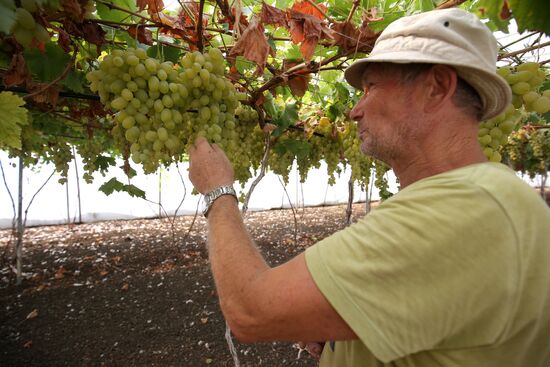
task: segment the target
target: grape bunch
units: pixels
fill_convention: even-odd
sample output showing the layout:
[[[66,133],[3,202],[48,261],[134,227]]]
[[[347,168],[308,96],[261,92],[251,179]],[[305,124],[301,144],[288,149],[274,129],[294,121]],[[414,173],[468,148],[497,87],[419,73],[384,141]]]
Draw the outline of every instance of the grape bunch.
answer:
[[[528,112],[535,112],[541,114],[548,112],[550,109],[550,92],[545,91],[542,95],[538,93],[538,90],[546,78],[546,73],[537,62],[527,62],[517,66],[516,68],[504,67],[498,69],[497,72],[500,75],[510,84],[513,94],[512,102],[515,108],[519,108],[523,105]]]
[[[335,174],[340,174],[341,170],[339,166],[342,156],[342,145],[336,132],[335,126],[328,117],[324,116],[319,119],[318,124],[314,127],[314,132],[318,134],[311,137],[310,141],[312,145],[312,149],[321,155],[320,159],[324,160],[327,165],[328,184],[333,186],[336,182]]]
[[[502,157],[499,151],[499,148],[507,143],[509,134],[513,131],[522,115],[520,114],[511,103],[504,112],[497,116],[485,121],[481,121],[478,132],[478,140],[487,159],[494,162],[500,162]]]
[[[373,162],[368,156],[362,153],[360,148],[361,142],[357,133],[357,125],[351,121],[345,121],[343,128],[340,132],[340,138],[343,144],[344,152],[346,163],[350,165],[352,172],[352,180],[360,183],[360,185],[364,186],[368,185],[370,177],[370,172]]]
[[[50,35],[44,27],[36,22],[32,14],[39,10],[35,0],[21,0],[21,7],[15,9],[15,22],[11,30],[17,42],[25,47],[29,47],[32,43],[33,39],[36,39],[41,42],[48,42],[50,38]]]
[[[128,143],[132,161],[142,165],[145,173],[152,173],[162,164],[168,164],[178,160],[189,145],[193,143],[197,136],[203,136],[225,148],[230,145],[232,140],[238,143],[238,135],[235,131],[236,122],[234,112],[239,104],[239,96],[233,86],[224,76],[225,67],[222,53],[217,49],[211,49],[206,53],[195,52],[186,54],[181,61],[181,65],[168,62],[161,62],[155,58],[148,57],[145,50],[130,48],[126,50],[115,50],[104,58],[100,64],[98,69],[87,74],[91,90],[98,93],[102,102],[109,108],[116,112],[115,123],[112,133],[115,140],[123,151]]]
[[[252,177],[252,173],[257,170],[260,166],[263,156],[265,141],[265,136],[259,125],[259,117],[257,111],[247,106],[241,105],[235,110],[236,122],[234,129],[231,133],[235,138],[229,141],[223,145],[225,151],[232,163],[234,170],[236,180],[243,184]]]

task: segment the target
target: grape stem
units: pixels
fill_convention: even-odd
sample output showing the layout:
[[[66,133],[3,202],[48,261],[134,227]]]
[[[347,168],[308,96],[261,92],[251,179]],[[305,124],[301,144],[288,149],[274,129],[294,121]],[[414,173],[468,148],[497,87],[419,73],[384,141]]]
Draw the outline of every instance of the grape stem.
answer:
[[[259,174],[253,182],[245,198],[241,212],[243,217],[245,215],[248,209],[248,204],[252,194],[254,190],[257,185],[265,175],[271,144],[271,138],[270,134],[266,134],[264,154],[262,158],[260,172]]]
[[[196,30],[197,36],[197,47],[198,49],[202,54],[203,50],[203,26],[202,21],[204,9],[204,6],[205,0],[200,0],[199,5],[199,11]]]

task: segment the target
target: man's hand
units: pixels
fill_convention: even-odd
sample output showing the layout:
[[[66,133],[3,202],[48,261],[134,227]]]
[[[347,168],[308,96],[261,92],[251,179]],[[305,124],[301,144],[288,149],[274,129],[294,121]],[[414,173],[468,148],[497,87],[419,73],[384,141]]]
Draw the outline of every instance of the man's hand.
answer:
[[[205,194],[222,185],[232,185],[234,180],[234,172],[230,162],[223,151],[215,144],[210,145],[204,137],[198,137],[193,145],[189,150],[190,159],[189,172],[189,177],[196,190],[203,194]]]

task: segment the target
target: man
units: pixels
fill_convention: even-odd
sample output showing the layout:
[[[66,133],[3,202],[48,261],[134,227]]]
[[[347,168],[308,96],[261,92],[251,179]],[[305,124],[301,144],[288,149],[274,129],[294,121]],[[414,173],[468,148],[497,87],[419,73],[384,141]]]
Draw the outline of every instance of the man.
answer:
[[[320,366],[518,366],[550,366],[550,211],[536,193],[503,164],[488,163],[477,141],[478,121],[500,114],[510,101],[509,86],[495,74],[497,43],[489,30],[472,14],[453,8],[403,18],[390,25],[379,38],[369,58],[357,62],[344,73],[350,85],[364,89],[364,94],[350,114],[357,121],[363,152],[389,163],[399,178],[402,190],[359,222],[318,243],[285,264],[271,269],[257,250],[244,227],[235,198],[215,188],[233,185],[233,170],[221,149],[199,138],[191,150],[190,178],[200,193],[217,192],[208,209],[208,245],[212,269],[223,312],[237,338],[244,342],[279,340],[330,341],[323,348]]]

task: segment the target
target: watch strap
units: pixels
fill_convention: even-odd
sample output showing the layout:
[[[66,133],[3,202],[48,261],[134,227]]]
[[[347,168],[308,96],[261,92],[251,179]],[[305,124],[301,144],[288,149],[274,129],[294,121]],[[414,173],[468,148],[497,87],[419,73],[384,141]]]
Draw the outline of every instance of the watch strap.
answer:
[[[228,185],[224,185],[216,188],[204,195],[204,207],[202,212],[205,217],[207,217],[209,211],[214,201],[220,197],[224,195],[231,195],[238,201],[236,192],[233,187]]]

